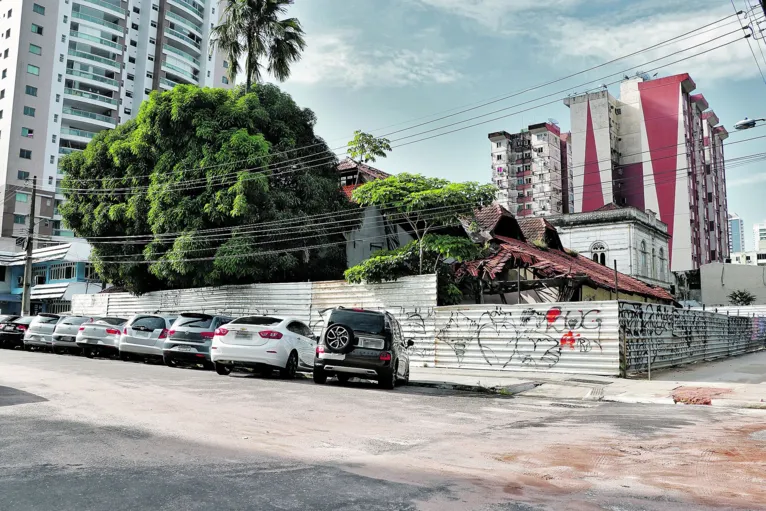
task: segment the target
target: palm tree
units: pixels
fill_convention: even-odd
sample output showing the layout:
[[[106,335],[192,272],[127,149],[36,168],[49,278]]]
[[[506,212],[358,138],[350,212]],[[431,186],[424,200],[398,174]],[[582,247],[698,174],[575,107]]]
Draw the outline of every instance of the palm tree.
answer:
[[[291,64],[299,60],[306,45],[301,24],[297,18],[279,19],[279,15],[284,14],[294,0],[229,0],[222,16],[222,24],[212,30],[212,44],[226,54],[229,63],[228,76],[232,84],[241,70],[240,59],[244,56],[244,70],[246,78],[246,91],[249,92],[252,83],[260,82],[264,65],[261,61],[266,60],[266,70],[278,80],[283,81],[289,77]]]

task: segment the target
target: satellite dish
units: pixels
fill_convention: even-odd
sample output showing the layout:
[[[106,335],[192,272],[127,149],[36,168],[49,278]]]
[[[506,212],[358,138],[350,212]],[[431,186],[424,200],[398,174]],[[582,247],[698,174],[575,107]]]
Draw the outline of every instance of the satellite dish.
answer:
[[[548,118],[548,123],[556,125],[559,125],[559,123],[556,119],[552,118]]]

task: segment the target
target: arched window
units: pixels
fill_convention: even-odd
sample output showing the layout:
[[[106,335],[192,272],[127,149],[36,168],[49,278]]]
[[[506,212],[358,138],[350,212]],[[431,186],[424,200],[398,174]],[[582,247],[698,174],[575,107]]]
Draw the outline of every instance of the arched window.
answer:
[[[664,281],[665,281],[665,260],[664,249],[661,247],[659,250],[659,280]]]
[[[648,255],[645,241],[641,241],[640,246],[640,261],[641,275],[648,276],[648,265],[647,261]]]
[[[656,260],[656,253],[654,247],[652,250],[651,271],[651,276],[653,279],[657,277]]]
[[[605,265],[607,258],[607,247],[603,242],[597,241],[592,244],[590,249],[592,256],[592,260],[600,264]]]

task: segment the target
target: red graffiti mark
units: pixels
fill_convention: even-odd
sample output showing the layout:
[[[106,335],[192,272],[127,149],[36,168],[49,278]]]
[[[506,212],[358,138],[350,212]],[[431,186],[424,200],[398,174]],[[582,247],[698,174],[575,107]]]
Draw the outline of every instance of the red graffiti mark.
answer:
[[[561,314],[561,310],[559,309],[553,308],[555,309],[551,309],[547,312],[546,317],[548,323],[554,323],[556,320]]]
[[[575,350],[576,338],[580,337],[580,334],[574,334],[571,330],[562,336],[559,344],[563,347],[569,345],[571,350]]]

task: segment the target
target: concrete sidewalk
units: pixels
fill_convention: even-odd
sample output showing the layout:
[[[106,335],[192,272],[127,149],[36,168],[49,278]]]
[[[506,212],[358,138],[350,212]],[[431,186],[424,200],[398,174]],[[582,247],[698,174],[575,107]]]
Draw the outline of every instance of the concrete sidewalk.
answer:
[[[708,405],[725,407],[766,409],[766,384],[729,383],[725,382],[653,381],[584,375],[549,373],[511,372],[410,367],[410,381],[412,385],[491,393],[519,397],[636,403],[671,404],[679,403]]]

